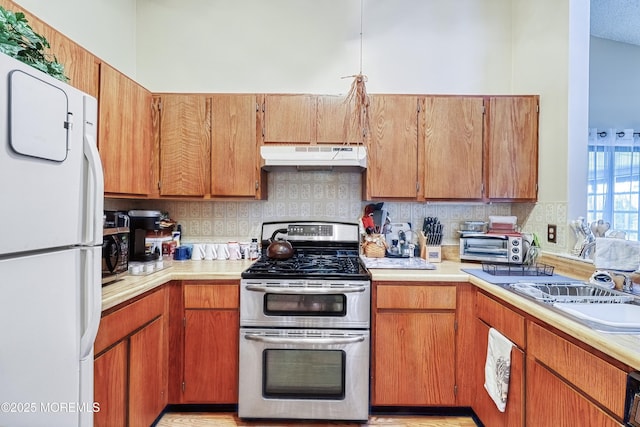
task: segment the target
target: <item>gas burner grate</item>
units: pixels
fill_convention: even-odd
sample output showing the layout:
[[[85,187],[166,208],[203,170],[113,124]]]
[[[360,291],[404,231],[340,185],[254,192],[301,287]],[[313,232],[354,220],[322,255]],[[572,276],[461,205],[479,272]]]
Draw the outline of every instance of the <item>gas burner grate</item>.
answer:
[[[274,273],[272,274],[285,273],[314,274],[357,274],[361,272],[361,266],[358,256],[330,256],[301,254],[297,254],[293,257],[285,260],[278,260],[270,259],[264,256],[255,262],[247,271],[249,273]]]

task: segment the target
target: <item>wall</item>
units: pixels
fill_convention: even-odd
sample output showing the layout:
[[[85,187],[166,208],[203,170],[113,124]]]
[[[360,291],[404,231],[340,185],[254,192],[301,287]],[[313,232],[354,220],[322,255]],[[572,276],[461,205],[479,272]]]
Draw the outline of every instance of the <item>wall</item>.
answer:
[[[640,81],[637,74],[640,69],[640,46],[593,37],[591,37],[591,48],[590,71],[593,83],[590,88],[589,127],[598,128],[629,128],[640,129]]]
[[[89,51],[115,67],[132,78],[136,80],[136,13],[135,8],[136,0],[57,0],[53,1],[31,0],[13,0],[18,4]]]
[[[508,93],[510,89],[511,37],[510,0],[460,0],[452,1],[394,0],[364,0],[362,19],[362,53],[360,49],[360,0],[235,0],[138,0],[138,76],[141,83],[155,92],[278,92],[334,94],[347,93],[351,82],[341,78],[362,72],[368,76],[367,89],[373,93]]]
[[[560,2],[553,0],[530,1],[526,0],[513,0],[513,59],[512,90],[516,93],[540,93],[539,164],[539,202],[535,206],[519,205],[514,207],[514,214],[521,218],[524,228],[539,235],[544,249],[556,252],[568,252],[574,246],[575,238],[568,225],[569,220],[581,215],[586,216],[587,114],[589,79],[588,63],[589,53],[589,3],[582,0],[571,0]],[[558,225],[557,243],[546,242],[546,232],[548,223]]]
[[[367,89],[372,93],[422,93],[493,94],[532,93],[541,94],[540,137],[540,204],[515,207],[527,227],[543,235],[547,223],[558,223],[560,244],[545,244],[545,248],[561,252],[572,246],[567,231],[568,217],[576,208],[570,204],[572,180],[580,182],[570,165],[570,144],[580,144],[581,113],[574,109],[585,85],[574,85],[578,57],[588,50],[588,38],[574,37],[580,27],[588,28],[588,3],[583,0],[456,0],[400,0],[392,2],[380,0],[274,0],[267,2],[259,0],[134,0],[80,2],[76,0],[60,0],[55,7],[32,0],[19,0],[23,5],[70,36],[125,72],[131,67],[129,54],[135,57],[135,79],[154,92],[271,92],[346,93],[351,80],[341,78],[361,71],[368,76]],[[70,16],[89,17],[89,30],[78,19],[68,20]],[[123,34],[113,31],[113,22],[122,22]],[[136,23],[128,21],[133,3],[135,8]],[[116,58],[116,49],[126,53],[124,58]]]

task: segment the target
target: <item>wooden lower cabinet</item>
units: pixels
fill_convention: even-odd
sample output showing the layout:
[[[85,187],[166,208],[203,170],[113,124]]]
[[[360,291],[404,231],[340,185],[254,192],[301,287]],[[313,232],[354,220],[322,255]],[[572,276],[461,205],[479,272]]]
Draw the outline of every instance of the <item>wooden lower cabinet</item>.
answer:
[[[472,388],[477,392],[472,409],[485,426],[567,427],[574,426],[622,426],[625,394],[626,372],[601,354],[568,336],[562,336],[547,325],[514,310],[499,300],[478,291],[476,297],[476,332],[475,345],[477,358],[475,362],[476,381]],[[514,343],[511,355],[511,365],[507,403],[505,412],[500,412],[484,388],[484,366],[486,358],[489,327],[496,329]]]
[[[525,330],[525,317],[479,291],[476,296],[476,317],[475,321],[476,333],[474,342],[476,358],[474,362],[475,381],[472,388],[476,391],[473,407],[475,412],[486,426],[509,427],[524,426],[525,409],[524,405],[525,395],[525,356],[524,349],[526,345]],[[511,360],[508,395],[504,413],[499,411],[495,403],[484,388],[485,378],[485,367],[488,343],[489,328],[494,328],[514,344],[511,353]]]
[[[166,392],[167,384],[167,367],[163,349],[165,336],[164,331],[164,320],[161,316],[129,338],[129,426],[142,426],[151,425],[165,407],[167,402]]]
[[[455,404],[456,371],[455,366],[455,327],[456,289],[455,285],[420,285],[378,284],[375,291],[374,338],[373,364],[372,368],[373,384],[372,404],[382,406],[447,406]]]
[[[608,427],[620,426],[624,425],[606,413],[599,407],[579,393],[563,380],[532,358],[527,358],[526,413],[526,427],[544,427],[548,426],[561,427]]]
[[[128,342],[123,340],[96,358],[94,364],[94,401],[100,405],[100,410],[94,414],[94,427],[127,426],[127,393],[128,385],[127,377],[128,355]]]
[[[184,354],[182,403],[236,404],[238,399],[238,360],[239,322],[239,287],[237,282],[231,283],[227,282],[194,283],[184,284]]]
[[[103,316],[94,347],[96,354],[94,365],[94,401],[100,405],[100,410],[94,414],[94,426],[124,427],[150,426],[167,405],[168,356],[167,338],[166,293],[163,287],[148,295],[122,308]]]
[[[527,327],[527,383],[526,390],[527,426],[543,426],[548,418],[545,414],[552,413],[557,426],[620,426],[624,415],[625,394],[627,373],[593,350],[575,343],[568,337],[563,337],[542,325],[529,320]]]
[[[509,427],[524,426],[525,373],[525,353],[518,347],[512,347],[508,395],[505,412],[501,412],[487,392],[484,387],[485,376],[484,371],[488,343],[489,325],[478,319],[476,323],[477,336],[476,341],[476,372],[477,376],[475,385],[476,397],[473,408],[476,414],[482,421],[484,425],[494,427]]]

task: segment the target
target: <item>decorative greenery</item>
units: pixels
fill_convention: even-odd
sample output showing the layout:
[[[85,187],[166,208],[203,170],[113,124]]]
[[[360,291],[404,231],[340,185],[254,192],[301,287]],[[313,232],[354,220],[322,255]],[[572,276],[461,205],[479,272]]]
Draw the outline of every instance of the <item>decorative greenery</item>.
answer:
[[[44,53],[44,49],[51,48],[46,38],[36,33],[29,25],[24,13],[8,11],[0,6],[0,52],[4,53],[52,76],[64,82],[68,82],[68,78],[64,73],[64,66],[58,62],[54,55]]]

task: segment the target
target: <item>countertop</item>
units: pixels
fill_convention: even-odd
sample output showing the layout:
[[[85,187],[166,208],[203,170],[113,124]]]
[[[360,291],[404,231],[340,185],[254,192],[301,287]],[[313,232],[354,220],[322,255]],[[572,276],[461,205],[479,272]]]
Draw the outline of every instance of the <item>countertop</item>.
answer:
[[[189,261],[173,261],[169,267],[145,276],[136,276],[128,275],[117,281],[102,287],[102,310],[104,311],[172,280],[239,280],[242,271],[249,267],[253,262],[248,260],[226,261]]]
[[[640,370],[640,335],[607,334],[595,331],[537,303],[465,272],[461,269],[479,268],[479,264],[445,261],[437,263],[435,270],[389,269],[371,269],[372,281],[417,282],[421,281],[446,282],[469,282],[481,289],[513,306],[586,343],[636,370]],[[170,267],[146,276],[125,276],[123,279],[103,287],[102,310],[106,310],[172,280],[239,280],[241,272],[251,265],[252,261],[174,261]]]

